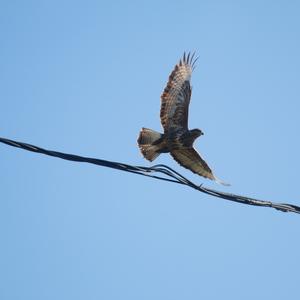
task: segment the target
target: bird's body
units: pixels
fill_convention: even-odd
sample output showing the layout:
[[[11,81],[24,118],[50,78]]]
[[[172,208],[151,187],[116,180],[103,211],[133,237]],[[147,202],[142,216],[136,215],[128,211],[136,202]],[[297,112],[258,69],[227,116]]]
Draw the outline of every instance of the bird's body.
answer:
[[[203,177],[223,183],[215,177],[210,168],[193,147],[193,142],[204,133],[199,129],[188,130],[188,111],[192,90],[190,84],[191,75],[197,59],[194,59],[194,55],[184,55],[183,57],[175,67],[170,76],[167,84],[161,96],[161,106],[160,115],[162,126],[164,130],[163,134],[147,128],[142,128],[138,138],[138,145],[144,157],[150,161],[152,161],[162,153],[170,153],[175,160],[182,166]]]

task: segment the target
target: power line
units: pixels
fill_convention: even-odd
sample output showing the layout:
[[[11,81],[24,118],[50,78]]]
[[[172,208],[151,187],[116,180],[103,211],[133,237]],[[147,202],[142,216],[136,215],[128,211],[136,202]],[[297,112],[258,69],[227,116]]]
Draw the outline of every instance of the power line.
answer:
[[[151,167],[137,166],[133,166],[128,164],[117,162],[100,159],[81,156],[44,149],[40,147],[29,144],[0,137],[0,142],[8,145],[29,151],[63,159],[71,161],[88,163],[119,170],[154,178],[157,179],[171,182],[188,186],[194,189],[209,195],[231,201],[249,205],[274,208],[283,212],[289,212],[300,213],[300,207],[295,205],[283,203],[277,203],[248,197],[220,191],[204,187],[203,185],[197,185],[189,180],[185,177],[168,166],[160,164]]]

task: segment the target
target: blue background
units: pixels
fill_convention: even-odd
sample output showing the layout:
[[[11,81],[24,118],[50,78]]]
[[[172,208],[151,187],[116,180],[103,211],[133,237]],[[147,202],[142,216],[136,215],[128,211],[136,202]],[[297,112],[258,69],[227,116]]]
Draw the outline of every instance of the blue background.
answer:
[[[195,182],[214,188],[268,200],[300,204],[299,182],[300,152],[299,133],[300,5],[297,1],[0,1],[0,38],[0,136],[27,142],[50,149],[138,165],[152,165],[142,158],[135,142],[141,126],[161,130],[159,117],[160,95],[174,66],[185,51],[195,51],[200,56],[192,79],[193,93],[190,109],[190,128],[201,128],[205,134],[195,145],[220,179],[231,183],[232,187],[221,187],[178,166],[169,155],[161,155],[156,162],[167,164]],[[271,209],[246,206],[211,197],[185,187],[100,167],[69,162],[20,150],[1,144],[0,259],[0,300],[31,299],[299,299],[299,215],[283,213]]]

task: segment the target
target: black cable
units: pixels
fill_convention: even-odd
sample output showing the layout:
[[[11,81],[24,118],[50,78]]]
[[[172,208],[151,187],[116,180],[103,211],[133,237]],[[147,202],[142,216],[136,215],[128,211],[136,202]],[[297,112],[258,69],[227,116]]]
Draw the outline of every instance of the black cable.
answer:
[[[209,195],[227,200],[249,205],[264,207],[270,207],[285,212],[289,212],[300,213],[300,207],[295,205],[283,203],[276,203],[269,201],[260,200],[235,194],[218,191],[213,189],[207,188],[202,185],[199,186],[192,182],[182,175],[169,167],[161,164],[150,167],[138,166],[134,166],[122,163],[87,157],[55,151],[48,150],[29,144],[0,137],[0,142],[8,145],[29,151],[59,158],[66,160],[78,162],[83,162],[105,167],[111,168],[132,173],[150,177],[157,179],[185,185]],[[159,175],[154,175],[158,173]]]

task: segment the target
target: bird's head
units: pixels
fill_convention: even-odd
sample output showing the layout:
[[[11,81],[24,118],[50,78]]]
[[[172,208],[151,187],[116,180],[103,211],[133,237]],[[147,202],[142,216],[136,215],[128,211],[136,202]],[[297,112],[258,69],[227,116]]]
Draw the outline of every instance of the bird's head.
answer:
[[[200,136],[205,134],[201,131],[203,130],[198,129],[194,129],[190,131],[191,135],[195,138],[199,137]]]

